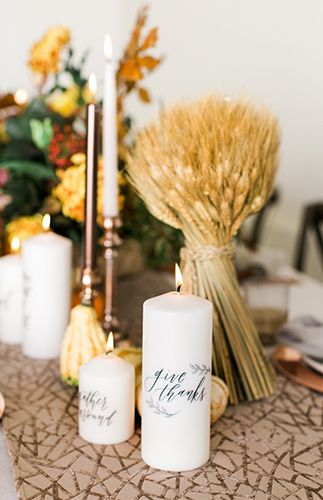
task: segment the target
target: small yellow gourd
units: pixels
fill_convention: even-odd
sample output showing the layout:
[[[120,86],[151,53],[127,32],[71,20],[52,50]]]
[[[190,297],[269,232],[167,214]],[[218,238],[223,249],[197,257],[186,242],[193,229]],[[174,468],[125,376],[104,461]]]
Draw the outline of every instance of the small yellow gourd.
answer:
[[[124,359],[129,362],[133,365],[135,369],[136,384],[137,386],[137,380],[140,375],[141,375],[142,369],[142,348],[136,347],[125,347],[119,346],[121,347],[116,347],[112,353]]]
[[[60,372],[62,380],[73,386],[78,386],[79,374],[79,367],[84,363],[96,356],[106,351],[106,336],[98,320],[95,310],[91,307],[83,305],[77,305],[71,311],[71,318],[63,339],[60,358]]]

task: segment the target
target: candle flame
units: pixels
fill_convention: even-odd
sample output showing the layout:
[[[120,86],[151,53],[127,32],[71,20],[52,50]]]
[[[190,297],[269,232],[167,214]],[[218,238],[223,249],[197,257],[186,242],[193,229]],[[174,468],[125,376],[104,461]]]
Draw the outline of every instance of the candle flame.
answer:
[[[91,276],[87,274],[84,274],[83,276],[82,283],[86,286],[90,285],[91,283]]]
[[[25,103],[27,100],[28,96],[28,92],[25,88],[21,88],[17,90],[14,96],[14,100],[17,105],[21,105]]]
[[[109,34],[107,34],[105,35],[104,46],[104,55],[106,60],[111,60],[113,55],[113,51],[111,38]]]
[[[14,237],[11,242],[11,250],[13,253],[18,252],[18,251],[20,247],[20,241],[18,237]]]
[[[97,84],[96,77],[94,73],[90,73],[89,78],[88,87],[89,85],[89,90],[91,94],[92,99],[94,99],[96,95],[97,89]]]
[[[179,292],[181,291],[181,287],[183,286],[183,280],[181,272],[179,267],[177,263],[175,265],[175,277],[176,291]]]
[[[50,214],[46,213],[43,217],[42,222],[42,227],[44,232],[45,232],[49,231],[50,227],[50,225],[51,219]]]
[[[108,336],[106,347],[107,351],[107,355],[110,352],[112,352],[114,348],[114,344],[113,335],[112,331],[111,331]]]

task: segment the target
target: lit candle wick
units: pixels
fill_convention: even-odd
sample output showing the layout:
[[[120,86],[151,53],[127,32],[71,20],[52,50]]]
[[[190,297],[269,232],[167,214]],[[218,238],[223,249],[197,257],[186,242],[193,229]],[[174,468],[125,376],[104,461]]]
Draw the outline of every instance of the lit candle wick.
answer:
[[[11,245],[11,249],[12,253],[17,253],[19,251],[20,247],[20,241],[18,237],[14,237],[12,240]]]
[[[48,232],[50,228],[51,219],[50,214],[46,213],[43,217],[42,222],[42,227],[44,232]]]
[[[113,51],[111,38],[109,34],[107,34],[105,35],[104,44],[104,54],[105,58],[107,61],[111,61],[113,57]]]
[[[94,73],[90,73],[89,77],[89,81],[88,84],[92,102],[94,102],[96,98],[97,87],[97,83],[95,74]]]
[[[114,347],[113,333],[111,331],[108,336],[106,348],[107,348],[106,355],[106,356],[113,351]]]
[[[176,289],[176,293],[178,293],[179,294],[183,285],[183,280],[181,272],[179,267],[176,262],[175,267],[175,277]]]
[[[27,101],[28,97],[28,92],[26,89],[22,88],[21,88],[17,90],[14,96],[14,100],[16,104],[21,105],[22,105]]]

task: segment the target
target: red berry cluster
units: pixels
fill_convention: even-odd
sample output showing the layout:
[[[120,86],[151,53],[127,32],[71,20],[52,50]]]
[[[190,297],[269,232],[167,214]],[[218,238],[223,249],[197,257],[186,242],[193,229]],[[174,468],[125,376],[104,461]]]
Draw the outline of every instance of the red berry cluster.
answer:
[[[62,130],[58,124],[53,124],[53,135],[47,149],[48,149],[50,161],[59,169],[66,169],[72,165],[70,158],[73,155],[77,153],[85,153],[86,140],[73,132],[70,125],[65,125]]]

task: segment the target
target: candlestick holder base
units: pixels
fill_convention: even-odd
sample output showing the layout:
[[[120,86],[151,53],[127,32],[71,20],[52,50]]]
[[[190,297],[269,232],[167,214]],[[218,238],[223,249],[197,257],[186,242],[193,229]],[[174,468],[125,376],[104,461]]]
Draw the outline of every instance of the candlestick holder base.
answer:
[[[102,243],[105,249],[104,255],[105,259],[105,304],[104,317],[102,326],[107,335],[111,331],[113,332],[115,340],[121,339],[121,335],[119,331],[119,322],[117,316],[117,267],[118,249],[122,242],[116,231],[121,226],[120,217],[106,217],[103,222],[105,232]]]

